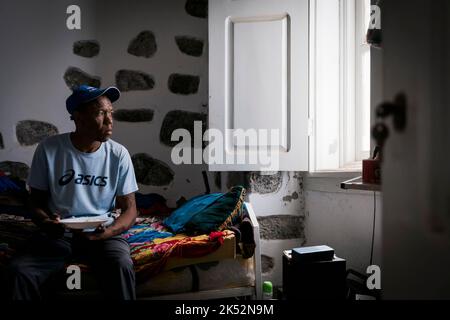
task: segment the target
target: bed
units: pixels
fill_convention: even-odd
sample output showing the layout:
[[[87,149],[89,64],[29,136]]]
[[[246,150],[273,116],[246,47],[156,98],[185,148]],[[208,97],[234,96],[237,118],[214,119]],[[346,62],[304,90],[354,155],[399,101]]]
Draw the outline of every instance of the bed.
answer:
[[[132,254],[138,280],[136,290],[138,300],[159,299],[168,299],[175,300],[182,299],[191,300],[224,299],[228,298],[247,299],[261,299],[262,292],[260,243],[259,228],[255,213],[250,203],[244,202],[243,211],[248,218],[254,250],[251,255],[245,252],[245,244],[248,240],[243,233],[238,237],[237,230],[232,228],[222,231],[213,242],[211,235],[198,235],[187,239],[177,234],[165,239],[155,237],[155,242],[168,243],[175,237],[177,241],[176,250],[183,250],[185,256],[165,254],[164,262],[145,256],[146,251],[139,251],[143,246],[132,246]],[[28,219],[18,216],[0,214],[0,244],[0,267],[6,265],[8,259],[11,254],[11,248],[6,247],[10,241],[15,242],[14,250],[20,250],[21,241],[35,228]],[[64,285],[66,281],[60,281],[55,290],[57,299],[98,299],[99,295],[95,281],[91,275],[87,266],[81,265],[82,273],[82,290],[68,290]],[[192,251],[192,246],[187,245],[191,242],[197,244],[201,250]],[[144,258],[138,255],[144,252]],[[153,259],[151,264],[147,259]],[[137,228],[145,224],[138,224]]]
[[[175,279],[176,282],[182,283],[181,279],[186,276],[188,285],[183,288],[182,292],[174,292],[175,290],[161,294],[157,293],[157,289],[152,291],[150,288],[154,287],[156,288],[161,287],[156,283],[150,283],[138,285],[137,290],[138,299],[170,299],[174,300],[181,299],[219,299],[235,297],[247,297],[253,299],[261,299],[262,295],[261,270],[260,240],[259,235],[259,226],[254,212],[252,207],[249,203],[245,203],[245,209],[250,219],[253,230],[255,249],[253,256],[247,259],[236,253],[234,237],[224,242],[225,245],[213,253],[196,259],[186,259],[189,261],[173,261],[175,266],[180,263],[188,267],[181,270],[177,268],[170,268],[152,281],[162,283],[169,287],[172,282],[167,279]],[[196,272],[198,276],[198,287],[196,287],[196,282],[191,279],[196,277]],[[194,289],[189,285],[194,283]]]

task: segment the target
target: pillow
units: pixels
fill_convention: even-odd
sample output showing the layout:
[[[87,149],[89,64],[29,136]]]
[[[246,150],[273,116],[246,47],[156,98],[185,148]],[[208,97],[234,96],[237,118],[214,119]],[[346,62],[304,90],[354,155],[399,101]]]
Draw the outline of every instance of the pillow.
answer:
[[[225,229],[235,223],[241,218],[246,189],[241,186],[235,186],[226,193],[218,193],[203,195],[195,197],[188,201],[172,213],[166,220],[162,223],[176,233],[197,234],[208,234],[213,231],[220,231]]]

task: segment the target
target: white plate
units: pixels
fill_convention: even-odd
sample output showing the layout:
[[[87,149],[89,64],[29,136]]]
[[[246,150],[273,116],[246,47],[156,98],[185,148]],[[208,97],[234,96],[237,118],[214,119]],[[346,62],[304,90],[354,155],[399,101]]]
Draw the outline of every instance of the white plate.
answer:
[[[81,217],[79,218],[72,218],[62,219],[59,221],[67,227],[67,228],[74,229],[94,229],[101,225],[102,224],[107,222],[111,219],[108,217]]]

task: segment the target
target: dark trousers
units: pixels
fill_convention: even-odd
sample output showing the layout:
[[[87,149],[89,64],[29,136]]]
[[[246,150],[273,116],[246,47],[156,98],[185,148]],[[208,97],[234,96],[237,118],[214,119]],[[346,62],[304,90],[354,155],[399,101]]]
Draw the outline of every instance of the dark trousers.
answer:
[[[126,240],[119,236],[99,241],[89,241],[80,237],[53,239],[42,233],[38,233],[30,239],[26,252],[14,258],[7,269],[7,275],[8,289],[10,296],[13,300],[40,300],[44,298],[41,290],[44,284],[55,275],[64,271],[66,265],[75,260],[85,262],[93,269],[105,298],[117,300],[135,300],[135,276],[133,264],[130,255],[130,247]]]

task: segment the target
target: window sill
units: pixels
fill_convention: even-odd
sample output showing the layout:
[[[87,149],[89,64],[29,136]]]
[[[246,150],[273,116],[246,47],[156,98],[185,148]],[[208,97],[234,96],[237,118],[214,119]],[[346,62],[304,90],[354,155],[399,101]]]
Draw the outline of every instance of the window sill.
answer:
[[[362,171],[344,171],[346,170],[339,171],[335,170],[337,171],[322,171],[312,172],[306,173],[306,177],[309,178],[335,178],[350,179],[362,175]]]
[[[357,176],[362,176],[362,161],[350,163],[341,168],[334,170],[327,170],[313,171],[306,174],[306,177],[311,178],[339,178],[348,179],[353,178]]]
[[[367,194],[367,191],[359,190],[346,190],[341,188],[341,183],[359,176],[362,176],[362,167],[361,169],[362,162],[354,162],[341,169],[324,171],[320,171],[305,173],[305,191],[321,192],[334,193],[338,193]]]
[[[345,181],[341,183],[341,188],[347,190],[355,190],[374,191],[381,191],[381,185],[379,184],[371,184],[362,182],[362,177],[360,176],[355,178]]]
[[[359,176],[361,176],[361,173],[355,173],[353,174],[349,173],[335,172],[332,173],[310,174],[305,175],[304,184],[303,183],[305,193],[312,192],[330,193],[335,194],[350,195],[350,194],[354,195],[358,194],[366,196],[372,194],[366,189],[358,186],[342,189],[342,183],[349,180],[354,179]]]

